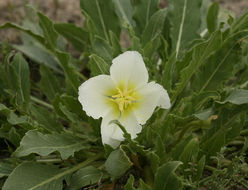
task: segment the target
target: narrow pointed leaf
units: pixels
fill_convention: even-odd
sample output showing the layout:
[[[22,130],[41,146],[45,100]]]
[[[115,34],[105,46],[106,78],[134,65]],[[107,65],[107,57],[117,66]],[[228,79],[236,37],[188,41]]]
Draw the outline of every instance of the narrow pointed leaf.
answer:
[[[170,33],[172,42],[172,50],[177,52],[176,53],[176,57],[180,56],[187,49],[189,45],[192,41],[193,40],[199,37],[198,30],[199,32],[201,21],[201,16],[200,18],[201,12],[200,13],[201,4],[202,0],[170,0],[169,5],[170,11],[168,17],[171,27]]]

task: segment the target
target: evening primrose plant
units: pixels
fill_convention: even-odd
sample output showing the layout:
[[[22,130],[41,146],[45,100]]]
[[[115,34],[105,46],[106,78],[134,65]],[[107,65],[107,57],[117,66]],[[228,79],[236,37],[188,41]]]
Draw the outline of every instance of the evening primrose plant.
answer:
[[[217,2],[212,3],[208,0],[170,0],[167,7],[158,0],[80,0],[80,6],[85,20],[82,27],[71,23],[56,23],[30,5],[28,7],[31,16],[24,19],[21,25],[6,23],[0,26],[0,30],[10,29],[21,31],[22,43],[12,44],[1,38],[0,94],[0,188],[4,190],[74,190],[85,189],[168,190],[193,189],[247,189],[247,167],[248,130],[247,126],[248,96],[248,11],[239,18],[235,18],[232,13],[220,8]]]
[[[118,125],[109,122],[113,120],[117,120],[125,127],[127,132],[134,138],[140,133],[142,129],[141,125],[146,123],[146,122],[151,116],[157,106],[167,109],[170,107],[170,102],[167,91],[160,85],[154,82],[148,83],[148,73],[141,55],[135,51],[128,51],[116,57],[112,62],[113,62],[110,68],[110,75],[102,75],[96,76],[84,82],[79,88],[79,100],[88,116],[92,116],[95,120],[102,116],[101,135],[103,144],[108,144],[115,148],[124,140],[123,133]]]

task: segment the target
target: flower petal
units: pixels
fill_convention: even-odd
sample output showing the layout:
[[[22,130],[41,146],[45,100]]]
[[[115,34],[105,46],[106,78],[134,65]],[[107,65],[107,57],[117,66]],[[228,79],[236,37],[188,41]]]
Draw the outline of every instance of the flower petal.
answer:
[[[157,106],[161,106],[161,107],[166,109],[170,107],[170,103],[168,95],[166,90],[160,85],[154,82],[150,82],[138,90],[138,92],[141,96],[142,97],[139,104],[139,108],[138,106],[134,111],[135,115],[137,119],[140,124],[145,124],[148,119],[150,118],[154,111]]]
[[[111,65],[110,70],[110,74],[113,80],[116,84],[120,84],[118,83],[123,82],[129,83],[128,82],[134,83],[135,86],[145,85],[148,81],[148,73],[146,68],[142,57],[141,54],[136,51],[126,51],[125,53],[121,54],[112,61],[113,64]]]
[[[78,99],[79,101],[82,105],[83,109],[86,113],[88,116],[92,116],[95,119],[99,119],[97,118],[104,117],[111,110],[111,106],[108,105],[106,99],[106,94],[109,89],[113,89],[114,88],[114,84],[110,76],[106,75],[100,75],[95,77],[91,78],[83,83],[79,88],[79,95]]]
[[[113,123],[110,124],[109,122],[117,119],[111,113],[102,119],[101,130],[102,140],[103,144],[108,144],[114,148],[116,148],[120,143],[120,142],[124,140],[123,133],[119,126]],[[142,128],[139,124],[134,114],[131,114],[127,117],[118,119],[120,123],[124,126],[127,131],[131,136],[132,139],[137,137],[137,134],[141,132]]]

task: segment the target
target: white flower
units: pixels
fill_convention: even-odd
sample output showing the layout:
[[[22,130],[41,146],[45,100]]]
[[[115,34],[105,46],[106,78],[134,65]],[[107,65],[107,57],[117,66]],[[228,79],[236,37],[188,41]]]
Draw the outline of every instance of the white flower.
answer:
[[[118,120],[125,128],[132,138],[135,138],[142,128],[141,125],[145,124],[146,122],[151,116],[157,106],[167,109],[170,107],[170,100],[166,90],[160,85],[154,82],[148,82],[148,73],[141,55],[135,51],[128,51],[113,59],[110,69],[110,75],[101,75],[91,78],[83,83],[79,88],[79,95],[78,99],[87,115],[92,117],[95,119],[102,117],[101,130],[102,140],[103,144],[107,144],[115,148],[124,140],[122,130],[115,124],[109,122],[112,120]]]

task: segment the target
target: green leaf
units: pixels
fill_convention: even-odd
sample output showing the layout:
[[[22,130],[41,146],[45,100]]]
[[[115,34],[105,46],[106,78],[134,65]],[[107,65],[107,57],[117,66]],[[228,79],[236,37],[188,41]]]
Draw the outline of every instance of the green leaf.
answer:
[[[162,72],[162,84],[166,90],[170,93],[172,88],[173,82],[173,75],[175,70],[176,58],[176,54],[174,53],[169,57],[168,61],[165,64],[164,68]]]
[[[88,166],[79,170],[74,174],[72,175],[71,179],[70,184],[67,189],[70,190],[77,190],[86,186],[91,185],[92,185],[99,182],[100,180],[104,179],[103,173],[98,169],[92,166]]]
[[[71,60],[70,54],[64,52],[56,51],[55,54],[59,61],[64,71],[66,78],[66,82],[67,86],[68,94],[75,95],[79,94],[78,93],[78,88],[80,84],[77,71],[70,65],[70,58]]]
[[[141,178],[139,181],[139,187],[136,189],[134,186],[134,179],[133,175],[130,175],[130,176],[127,182],[124,187],[125,190],[151,190],[151,187],[145,183],[144,182]]]
[[[44,93],[51,103],[55,97],[55,96],[57,93],[60,94],[62,90],[61,91],[61,87],[57,80],[57,79],[53,73],[47,67],[43,65],[41,65],[40,68],[41,79],[40,83],[42,92]]]
[[[79,27],[74,24],[68,23],[56,23],[58,24],[54,24],[54,27],[58,33],[68,40],[78,51],[83,52],[87,46],[89,44],[87,44],[89,40],[89,36],[88,32],[83,29],[84,28]]]
[[[199,150],[199,142],[197,138],[193,138],[185,147],[179,158],[179,160],[183,162],[184,163],[184,167],[187,167],[188,166],[188,162],[194,161],[198,158],[197,157]]]
[[[37,12],[37,14],[39,18],[39,24],[43,31],[44,37],[46,39],[47,47],[51,48],[49,49],[54,49],[57,45],[58,34],[55,31],[54,26],[52,22],[48,17],[39,12]]]
[[[163,31],[165,16],[166,18],[167,11],[166,9],[162,9],[153,14],[152,16],[147,24],[147,25],[143,33],[142,34],[142,41],[143,45],[147,44],[148,42],[152,40]]]
[[[49,110],[45,109],[45,108],[40,106],[32,105],[31,108],[31,114],[36,120],[40,125],[40,127],[41,127],[48,131],[53,132],[59,132],[63,130],[63,128],[59,122],[57,120],[54,114],[53,113],[49,113],[48,115]]]
[[[231,26],[231,33],[233,33],[233,34],[240,31],[245,30],[247,30],[248,28],[248,11],[246,11],[243,15],[234,22]]]
[[[13,45],[13,47],[24,54],[28,57],[33,61],[42,65],[44,64],[45,65],[50,68],[59,73],[63,73],[63,71],[59,68],[59,64],[55,57],[45,48],[35,41],[29,43],[25,43],[22,45]]]
[[[138,1],[134,1],[134,10],[133,19],[134,19],[136,23],[136,26],[135,30],[138,34],[142,34],[142,33],[148,24],[149,21],[151,17],[158,9],[158,5],[159,1],[157,0],[136,0]]]
[[[199,69],[197,73],[193,83],[192,86],[196,92],[201,93],[204,91],[213,91],[217,89],[215,88],[220,88],[223,86],[223,82],[227,81],[231,77],[233,76],[233,70],[235,65],[240,61],[241,57],[241,49],[239,43],[240,39],[248,37],[248,31],[242,31],[244,32],[239,32],[225,40],[223,44],[218,51],[217,51],[211,56],[205,62]]]
[[[230,94],[225,100],[226,101],[220,102],[217,103],[221,103],[223,104],[228,102],[234,104],[239,105],[243,104],[247,104],[248,102],[248,90],[240,89],[234,89]]]
[[[36,153],[42,156],[46,156],[56,151],[58,151],[61,155],[61,159],[66,159],[74,155],[75,152],[81,150],[85,148],[85,142],[82,140],[72,135],[68,134],[55,134],[57,133],[44,135],[38,131],[32,130],[26,133],[22,140],[20,144],[20,147],[15,151],[14,155],[18,157],[26,156],[32,153]]]
[[[114,177],[116,178],[121,176],[122,175],[132,166],[132,162],[130,160],[127,156],[125,152],[121,148],[111,152],[111,153],[107,159],[105,163],[105,167],[108,172],[109,173]]]
[[[44,44],[44,40],[43,36],[42,36],[39,34],[33,33],[30,29],[26,28],[23,27],[16,24],[8,23],[8,22],[2,25],[0,25],[0,31],[1,29],[12,28],[17,29],[22,31],[26,33],[34,38],[42,44],[43,42]]]
[[[100,36],[110,42],[109,35],[109,31],[110,31],[114,32],[118,37],[120,34],[120,26],[118,17],[115,12],[114,5],[112,1],[113,0],[104,0],[106,1],[98,0],[90,0],[92,1],[84,0],[80,0],[80,4],[81,8],[82,9],[84,14],[86,13],[86,18],[90,18],[90,19],[93,23],[94,30],[91,28],[89,28],[90,32]]]
[[[120,40],[117,38],[116,34],[114,34],[111,30],[110,32],[110,37],[112,48],[113,54],[112,52],[113,56],[114,57],[115,57],[122,53],[122,49],[120,44]]]
[[[205,60],[209,57],[220,47],[222,39],[221,37],[221,33],[222,32],[218,31],[214,33],[213,33],[209,40],[206,41],[195,46],[185,57],[185,61],[182,62],[180,67],[184,69],[180,69],[180,77],[179,81],[176,85],[177,89],[175,96],[176,97],[184,90],[191,78],[198,69],[204,62],[205,64]]]
[[[209,8],[207,15],[207,26],[209,33],[213,33],[215,30],[216,32],[216,30],[218,26],[218,18],[219,8],[219,4],[217,1],[213,3]]]
[[[15,168],[6,181],[3,187],[3,190],[11,190],[15,189],[22,190],[42,190],[46,189],[61,190],[62,188],[62,182],[63,178],[62,178],[58,175],[60,171],[57,166],[49,165],[44,165],[32,162],[25,162],[21,164],[16,168]]]
[[[116,13],[118,16],[121,22],[123,19],[125,22],[129,24],[129,26],[134,26],[135,24],[132,18],[133,14],[133,8],[131,4],[130,0],[113,0],[114,6],[115,4],[115,9]]]
[[[15,81],[12,81],[16,84],[12,87],[16,87],[16,88],[12,90],[16,92],[16,98],[17,104],[23,106],[24,109],[28,109],[30,100],[30,75],[28,63],[25,60],[19,52],[14,58],[13,63],[12,61],[11,66],[14,70],[13,73],[8,73],[16,75]]]
[[[0,178],[7,176],[9,176],[9,174],[13,171],[14,167],[13,164],[11,164],[7,162],[0,162]]]
[[[97,55],[103,58],[106,62],[111,63],[113,57],[112,56],[112,47],[111,47],[109,42],[102,38],[98,36],[95,36],[92,46],[93,52]]]
[[[199,161],[197,165],[197,171],[195,176],[194,174],[194,179],[195,181],[199,181],[201,179],[203,171],[205,166],[206,157],[204,154]]]
[[[110,65],[104,61],[105,60],[95,54],[92,54],[90,57],[89,66],[91,71],[91,75],[94,76],[102,74],[109,74]]]
[[[169,12],[168,17],[171,27],[170,34],[172,42],[172,50],[177,52],[176,53],[176,57],[181,57],[182,53],[188,48],[191,42],[195,39],[199,37],[198,30],[199,32],[201,21],[201,11],[200,13],[201,4],[202,0],[170,0],[169,5]]]
[[[182,186],[182,183],[176,175],[175,172],[178,167],[183,163],[179,161],[172,161],[167,163],[166,163],[159,167],[156,174],[155,175],[154,185],[154,189],[163,190],[180,190]]]

